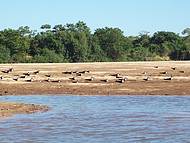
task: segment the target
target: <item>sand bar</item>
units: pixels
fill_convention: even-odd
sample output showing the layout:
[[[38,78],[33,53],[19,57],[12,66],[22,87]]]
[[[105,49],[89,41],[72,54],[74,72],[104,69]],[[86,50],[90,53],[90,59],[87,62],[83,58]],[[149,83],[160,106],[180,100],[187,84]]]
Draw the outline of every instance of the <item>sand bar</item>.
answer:
[[[31,104],[15,103],[0,102],[0,118],[3,118],[15,115],[16,114],[30,114],[38,112],[44,112],[48,110],[48,107],[47,106],[37,105]]]
[[[82,63],[50,64],[0,64],[0,77],[2,77],[0,80],[0,95],[43,95],[47,94],[56,95],[56,94],[63,95],[67,94],[80,95],[190,95],[190,61],[167,61],[165,62],[138,62],[94,63]],[[12,69],[11,71],[7,73],[8,69]]]

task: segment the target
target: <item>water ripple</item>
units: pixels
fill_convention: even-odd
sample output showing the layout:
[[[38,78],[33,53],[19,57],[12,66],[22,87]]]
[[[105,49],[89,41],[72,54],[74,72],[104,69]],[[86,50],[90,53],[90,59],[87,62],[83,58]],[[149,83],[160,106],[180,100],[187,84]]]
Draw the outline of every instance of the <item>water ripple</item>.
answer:
[[[83,96],[9,96],[5,97],[0,97],[2,101],[22,102],[48,105],[52,109],[45,113],[40,113],[29,115],[18,115],[5,120],[6,119],[0,121],[0,142],[7,143],[13,142],[24,143],[47,143],[45,142],[57,143],[61,142],[68,143],[79,143],[83,142],[88,143],[103,143],[107,142],[112,143],[124,143],[129,142],[134,143],[151,142],[155,143],[164,142],[168,143],[179,142],[183,143],[186,142],[190,142],[190,97],[186,96],[110,96],[89,96],[91,97]]]

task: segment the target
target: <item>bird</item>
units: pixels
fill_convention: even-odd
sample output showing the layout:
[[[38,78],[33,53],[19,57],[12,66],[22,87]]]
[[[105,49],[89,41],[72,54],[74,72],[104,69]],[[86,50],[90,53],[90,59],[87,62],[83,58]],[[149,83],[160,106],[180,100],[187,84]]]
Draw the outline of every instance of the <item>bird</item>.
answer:
[[[27,79],[26,82],[32,82],[33,80],[33,78],[29,78],[31,79]]]
[[[7,74],[11,71],[7,70],[0,71],[3,73],[7,73]]]
[[[172,75],[169,76],[164,78],[164,80],[172,80],[173,75],[172,77]]]
[[[126,81],[129,79],[126,77],[124,77],[123,80]]]
[[[92,77],[88,79],[85,80],[89,81],[93,81],[94,79],[94,77]]]
[[[123,79],[119,79],[117,80],[116,81],[116,82],[123,83],[126,81]]]
[[[51,81],[49,77],[48,79],[43,80],[46,82],[50,82]]]
[[[76,73],[76,76],[82,76],[82,74],[80,73]]]
[[[90,73],[90,71],[86,70],[78,72],[82,74]]]
[[[176,67],[171,67],[172,70],[176,70]]]
[[[23,75],[28,76],[30,76],[30,72],[25,72],[27,73],[23,73]]]
[[[85,70],[83,71],[78,72],[81,74],[85,74],[87,72]]]
[[[73,80],[72,83],[78,83],[80,81],[76,80]]]
[[[185,73],[185,71],[178,71],[181,73]]]
[[[118,73],[114,74],[111,74],[111,76],[115,76],[116,78],[120,78],[120,74]]]
[[[147,77],[146,77],[142,80],[147,81],[149,80],[149,79],[148,75]]]
[[[13,72],[14,69],[12,68],[8,68],[10,69],[3,70],[0,72],[7,73]]]
[[[75,80],[77,79],[75,77],[72,77],[68,79]]]
[[[164,72],[160,72],[160,74],[167,74],[169,72],[166,71],[162,71]]]
[[[104,82],[108,82],[110,80],[106,79],[104,79],[100,81]]]
[[[66,71],[61,73],[65,74],[73,74],[73,72],[71,71]]]
[[[146,72],[141,73],[145,75],[148,73]]]
[[[13,72],[14,69],[13,68],[9,68],[9,71],[12,72]]]
[[[39,74],[40,71],[38,70],[33,72],[35,74]]]
[[[21,75],[20,78],[25,78],[26,76],[25,75]]]
[[[15,81],[18,81],[18,77],[13,77],[14,82]]]
[[[51,77],[51,75],[49,74],[44,75],[47,77]]]

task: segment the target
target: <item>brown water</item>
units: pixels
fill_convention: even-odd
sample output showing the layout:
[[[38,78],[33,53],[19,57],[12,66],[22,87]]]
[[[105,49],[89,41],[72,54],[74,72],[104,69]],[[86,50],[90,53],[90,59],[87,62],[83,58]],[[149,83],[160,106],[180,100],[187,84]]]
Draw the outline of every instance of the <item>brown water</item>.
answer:
[[[163,142],[172,143],[176,142],[180,143],[190,142],[190,97],[186,96],[88,96],[14,96],[9,96],[5,97],[0,97],[0,101],[7,101],[43,104],[50,106],[51,110],[45,113],[38,113],[30,115],[19,115],[6,119],[0,120],[0,143],[62,143],[118,143],[124,143],[129,142],[134,143],[150,143],[148,142],[158,143]]]

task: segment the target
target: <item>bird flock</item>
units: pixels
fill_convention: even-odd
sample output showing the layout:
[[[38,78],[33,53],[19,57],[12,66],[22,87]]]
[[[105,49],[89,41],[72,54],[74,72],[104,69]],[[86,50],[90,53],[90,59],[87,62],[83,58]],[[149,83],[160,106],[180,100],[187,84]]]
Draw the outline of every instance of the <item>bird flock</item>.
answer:
[[[124,83],[128,81],[130,81],[130,76],[126,75],[125,75],[122,73],[108,73],[108,75],[104,76],[99,76],[99,77],[91,71],[90,70],[74,71],[63,71],[60,73],[58,73],[62,75],[58,77],[56,77],[52,74],[54,73],[43,73],[45,72],[39,70],[23,72],[18,74],[14,74],[18,72],[16,72],[14,73],[15,69],[12,67],[10,68],[9,68],[1,70],[0,81],[12,81],[19,82],[17,81],[28,82],[42,82],[61,83],[61,82],[82,83]],[[174,77],[171,72],[165,71],[161,71],[158,73],[161,78],[166,81],[173,80],[173,76]],[[153,80],[153,75],[145,71],[141,73],[141,80],[144,81],[148,81]],[[177,69],[176,67],[171,67],[170,69],[174,71],[178,70]],[[177,72],[185,74],[184,73],[186,72],[183,70],[180,70]],[[155,66],[152,68],[156,69],[159,69],[159,66]]]

